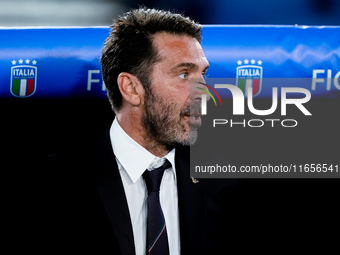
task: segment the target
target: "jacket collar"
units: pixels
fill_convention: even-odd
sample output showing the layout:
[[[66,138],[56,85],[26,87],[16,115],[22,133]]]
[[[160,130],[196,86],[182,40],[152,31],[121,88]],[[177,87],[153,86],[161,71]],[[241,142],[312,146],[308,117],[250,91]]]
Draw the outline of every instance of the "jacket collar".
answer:
[[[102,173],[98,179],[97,187],[106,212],[112,226],[118,242],[121,249],[121,253],[128,255],[135,254],[135,248],[132,228],[130,216],[122,182],[109,137],[109,130],[107,130],[104,135],[97,139],[97,144],[98,151],[97,158],[97,165],[100,166]]]

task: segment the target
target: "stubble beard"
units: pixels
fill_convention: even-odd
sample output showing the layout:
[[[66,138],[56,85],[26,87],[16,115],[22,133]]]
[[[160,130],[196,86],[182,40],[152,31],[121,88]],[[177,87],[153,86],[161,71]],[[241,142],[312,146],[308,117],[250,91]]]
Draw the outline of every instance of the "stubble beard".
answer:
[[[144,139],[150,144],[159,145],[163,146],[168,150],[179,147],[192,145],[196,142],[198,135],[198,129],[200,125],[190,124],[190,131],[188,131],[182,121],[185,115],[190,115],[190,110],[200,111],[200,103],[185,104],[185,108],[181,110],[179,105],[175,103],[167,102],[167,100],[156,94],[150,89],[145,91],[144,112],[142,119],[142,124],[146,132]]]

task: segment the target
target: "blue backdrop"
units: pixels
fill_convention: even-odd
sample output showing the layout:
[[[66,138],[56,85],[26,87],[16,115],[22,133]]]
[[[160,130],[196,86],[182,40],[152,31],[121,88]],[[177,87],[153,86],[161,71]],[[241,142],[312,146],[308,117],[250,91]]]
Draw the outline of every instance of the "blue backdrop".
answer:
[[[310,90],[312,95],[320,95],[339,98],[339,93],[329,93],[340,91],[340,27],[275,26],[213,26],[205,25],[203,31],[203,40],[202,45],[211,66],[208,71],[208,78],[234,78],[236,83],[238,78],[252,78],[253,72],[257,71],[256,75],[261,81],[261,92],[258,96],[264,96],[271,95],[271,85],[265,82],[267,78],[307,78],[298,85]],[[109,32],[108,27],[80,27],[76,28],[0,28],[0,98],[26,97],[33,98],[106,98],[106,93],[101,76],[100,58],[102,45]],[[276,88],[283,85],[275,84]]]

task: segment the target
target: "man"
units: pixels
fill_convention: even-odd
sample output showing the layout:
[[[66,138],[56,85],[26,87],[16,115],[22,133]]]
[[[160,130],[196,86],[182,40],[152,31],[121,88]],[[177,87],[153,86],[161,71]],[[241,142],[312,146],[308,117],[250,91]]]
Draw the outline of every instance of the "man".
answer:
[[[86,252],[97,254],[153,254],[161,240],[165,240],[160,249],[166,248],[165,254],[211,254],[222,243],[226,230],[218,227],[223,226],[221,220],[227,216],[222,214],[229,190],[233,188],[234,181],[221,182],[204,180],[191,180],[189,173],[189,146],[194,144],[197,138],[197,128],[201,125],[200,112],[200,89],[190,92],[190,80],[203,79],[209,65],[201,46],[201,26],[182,15],[151,9],[140,8],[127,13],[113,23],[110,34],[105,43],[101,59],[104,80],[106,85],[110,102],[115,113],[115,119],[111,127],[104,135],[51,158],[46,171],[43,204],[40,215],[48,215],[38,219],[46,225],[39,232],[48,233],[42,239],[55,248],[79,253]],[[150,245],[151,224],[156,221],[148,217],[153,213],[148,200],[150,196],[145,173],[151,172],[165,162],[169,162],[160,180],[159,200],[164,227],[154,243]]]

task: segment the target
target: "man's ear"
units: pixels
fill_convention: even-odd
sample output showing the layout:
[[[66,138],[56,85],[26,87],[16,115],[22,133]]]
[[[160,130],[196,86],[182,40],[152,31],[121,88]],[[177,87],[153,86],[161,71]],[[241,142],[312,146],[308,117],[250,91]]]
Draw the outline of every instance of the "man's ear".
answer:
[[[119,74],[118,79],[117,78],[119,88],[123,98],[128,103],[134,106],[139,106],[142,100],[142,96],[144,95],[144,91],[143,87],[141,83],[137,77],[131,74],[126,72],[123,72]]]

